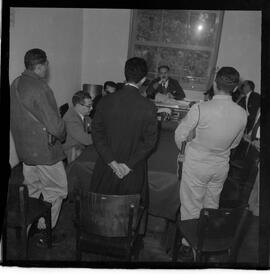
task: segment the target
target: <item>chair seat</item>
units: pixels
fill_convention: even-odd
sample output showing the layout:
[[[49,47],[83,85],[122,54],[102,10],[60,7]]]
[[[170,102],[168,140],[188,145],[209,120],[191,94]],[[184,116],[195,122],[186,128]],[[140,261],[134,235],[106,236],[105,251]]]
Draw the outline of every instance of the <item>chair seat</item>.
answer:
[[[45,212],[51,209],[51,204],[48,202],[44,201],[34,198],[29,198],[28,201],[28,211],[27,220],[27,224],[31,224],[34,220],[40,216]]]
[[[193,220],[189,220],[181,221],[179,224],[180,229],[182,234],[186,236],[185,237],[192,247],[193,246],[196,250],[198,247],[198,233],[197,229],[198,223],[198,219],[191,219]],[[206,239],[204,242],[202,252],[213,252],[222,250],[226,250],[230,248],[230,244],[232,241],[232,237],[228,238],[229,237],[224,238],[220,239],[214,239],[216,238],[210,239]]]
[[[46,211],[50,209],[51,205],[50,203],[34,198],[28,198],[28,204],[26,220],[26,225],[31,224],[39,217],[43,215]],[[22,222],[22,220],[20,220],[20,213],[16,208],[12,208],[12,206],[11,206],[8,211],[7,224],[11,227],[17,227],[21,226]]]
[[[128,252],[129,248],[129,242],[127,237],[111,237],[109,238],[83,232],[80,236],[80,246],[81,250],[87,250],[89,253],[89,250],[93,250],[93,253],[103,254],[120,257],[126,256]],[[142,237],[138,237],[138,241],[137,242],[133,244],[139,245],[139,240]],[[110,255],[110,251],[111,249],[111,253]]]

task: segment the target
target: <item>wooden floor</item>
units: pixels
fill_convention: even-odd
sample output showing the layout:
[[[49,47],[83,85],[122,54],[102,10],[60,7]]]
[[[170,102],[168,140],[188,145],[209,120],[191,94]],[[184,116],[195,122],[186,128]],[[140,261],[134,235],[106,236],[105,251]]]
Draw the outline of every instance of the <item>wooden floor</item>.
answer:
[[[64,202],[57,227],[58,230],[65,233],[67,237],[65,241],[51,249],[36,247],[36,238],[34,235],[30,240],[29,262],[32,263],[38,262],[38,266],[46,266],[46,262],[59,262],[58,265],[75,262],[75,229],[73,224],[74,216],[74,203]],[[161,219],[150,216],[146,235],[144,239],[144,246],[139,255],[139,262],[142,263],[142,267],[153,267],[161,268],[165,267],[180,268],[187,266],[180,263],[176,265],[171,262],[171,256],[170,247],[173,242],[173,228],[171,225],[166,231],[165,221]],[[258,260],[258,217],[253,216],[249,226],[244,240],[239,252],[238,261],[239,265],[235,267],[241,266],[255,268]],[[20,258],[18,257],[19,245],[15,239],[15,232],[12,230],[8,230],[8,237],[7,260],[16,265],[20,264]],[[112,258],[107,258],[90,254],[84,254],[81,261],[91,263],[100,262],[112,262],[116,260]],[[211,260],[213,268],[217,262],[222,262],[224,258],[219,256]],[[191,262],[189,267],[192,267]]]
[[[144,239],[144,246],[139,255],[139,262],[142,264],[137,267],[158,268],[164,267],[169,268],[178,268],[187,267],[184,263],[174,264],[171,261],[171,253],[170,248],[173,243],[174,230],[172,224],[166,226],[165,220],[150,215],[146,235]],[[40,266],[45,266],[50,262],[59,262],[57,266],[67,263],[75,263],[75,229],[73,224],[74,216],[74,203],[71,203],[67,200],[63,204],[57,228],[60,231],[66,233],[67,239],[59,245],[50,249],[36,247],[36,237],[30,238],[30,250],[29,262],[36,263]],[[174,140],[174,133],[171,131],[162,131],[160,138],[159,149],[150,157],[148,166],[150,170],[164,170],[175,174],[177,150]],[[256,268],[258,260],[258,233],[259,217],[252,216],[250,220],[250,224],[247,228],[247,232],[239,251],[237,267],[243,267]],[[16,265],[21,263],[18,254],[20,248],[19,244],[15,241],[15,231],[9,230],[8,235],[7,259],[11,264]],[[91,263],[100,262],[111,262],[115,259],[95,256],[91,254],[85,254],[82,259],[83,262]],[[211,264],[214,268],[218,262],[221,262],[225,259],[220,255],[219,257],[211,258]],[[12,174],[16,180],[23,181],[21,170],[18,170]],[[190,262],[190,267],[194,266]]]

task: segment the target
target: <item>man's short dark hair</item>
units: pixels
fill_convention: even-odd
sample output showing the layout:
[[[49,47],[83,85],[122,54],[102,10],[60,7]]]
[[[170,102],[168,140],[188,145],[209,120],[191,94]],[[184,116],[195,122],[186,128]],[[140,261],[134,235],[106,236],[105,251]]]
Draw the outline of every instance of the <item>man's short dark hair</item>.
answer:
[[[85,91],[80,90],[80,91],[77,92],[73,95],[72,100],[73,106],[75,106],[77,104],[84,104],[84,99],[91,99],[91,97],[89,93]]]
[[[248,84],[251,90],[254,91],[255,90],[255,86],[254,82],[250,80],[245,80],[247,81],[243,81]]]
[[[161,69],[164,68],[168,70],[169,72],[170,70],[169,66],[165,65],[162,65],[158,67],[158,71],[159,73]]]
[[[47,58],[46,54],[43,50],[36,48],[35,48],[26,52],[25,56],[24,57],[24,62],[26,69],[33,70],[34,70],[36,65],[40,64],[44,64],[47,60]]]
[[[127,82],[132,82],[137,83],[147,75],[148,70],[146,62],[143,58],[135,57],[132,58],[126,61],[125,68],[125,77]]]
[[[236,86],[237,86],[239,82],[240,76],[239,72],[234,68],[232,67],[222,67],[217,73],[215,80],[217,85],[218,90],[221,90],[227,93],[231,93]]]
[[[108,85],[109,86],[114,88],[117,89],[117,87],[118,87],[116,83],[112,81],[106,81],[104,84],[103,88],[104,88],[105,91]]]

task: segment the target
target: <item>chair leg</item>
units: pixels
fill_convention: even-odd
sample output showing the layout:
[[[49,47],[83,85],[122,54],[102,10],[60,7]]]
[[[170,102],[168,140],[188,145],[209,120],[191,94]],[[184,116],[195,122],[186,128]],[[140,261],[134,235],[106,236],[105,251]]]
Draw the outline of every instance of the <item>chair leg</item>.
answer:
[[[76,261],[81,261],[82,255],[81,251],[78,249],[76,251]]]
[[[22,234],[21,241],[21,259],[23,260],[27,260],[28,258],[28,240],[27,231],[27,227],[23,227],[21,230],[21,236]]]
[[[77,261],[81,261],[82,255],[80,243],[80,230],[77,226],[76,231],[76,259]]]
[[[172,261],[175,262],[177,261],[177,257],[180,244],[179,242],[180,240],[180,232],[178,227],[176,223],[176,227],[174,240],[172,254]]]
[[[21,239],[21,227],[17,227],[15,228],[16,234],[16,239],[19,240]]]
[[[51,217],[51,210],[48,210],[46,213],[45,218],[46,228],[47,242],[47,246],[48,248],[52,248],[52,234]]]

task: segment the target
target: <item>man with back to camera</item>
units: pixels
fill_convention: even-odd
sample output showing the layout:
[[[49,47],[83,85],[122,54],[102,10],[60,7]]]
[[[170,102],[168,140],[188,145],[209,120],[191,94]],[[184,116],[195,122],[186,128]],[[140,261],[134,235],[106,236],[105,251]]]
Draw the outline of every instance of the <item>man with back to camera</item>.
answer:
[[[141,193],[143,202],[147,206],[148,198],[147,169],[146,163],[147,158],[155,146],[157,138],[157,123],[156,110],[154,104],[147,99],[140,95],[139,89],[145,80],[147,72],[147,66],[145,60],[141,58],[135,57],[128,60],[125,65],[125,70],[126,84],[120,89],[117,92],[103,98],[97,107],[96,113],[92,123],[92,134],[94,143],[99,156],[96,163],[90,185],[90,191],[106,194],[117,194],[121,195]]]
[[[92,144],[92,137],[90,131],[90,121],[89,114],[92,108],[92,100],[88,92],[82,91],[78,91],[73,95],[72,99],[73,107],[69,108],[69,109],[63,118],[65,122],[67,134],[66,141],[63,146],[65,154],[67,155],[68,163],[74,161],[81,153],[85,148],[87,146]]]
[[[147,87],[146,93],[148,98],[155,99],[156,94],[160,93],[166,95],[170,98],[176,99],[177,100],[181,100],[185,98],[185,94],[182,88],[179,84],[178,81],[170,77],[169,76],[169,67],[165,65],[163,65],[158,68],[159,76],[159,77],[155,79],[150,83],[148,89]]]
[[[230,150],[238,145],[243,135],[247,120],[246,112],[239,106],[233,102],[230,94],[239,81],[239,75],[238,71],[231,67],[222,67],[217,74],[214,83],[214,95],[212,100],[198,104],[193,105],[187,115],[180,123],[175,132],[175,142],[180,150],[183,141],[186,141],[190,133],[195,129],[196,134],[194,139],[187,143],[185,151],[185,158],[183,164],[182,177],[180,187],[180,197],[181,205],[180,210],[181,216],[181,220],[186,220],[195,218],[199,218],[201,208],[218,208],[220,194],[229,169],[229,164]],[[189,250],[182,246],[183,254]],[[183,244],[188,245],[184,240]]]
[[[11,86],[10,95],[10,125],[19,159],[23,162],[23,166],[24,184],[27,185],[30,197],[38,198],[42,195],[44,200],[52,204],[51,213],[51,219],[52,229],[56,226],[61,207],[62,201],[67,195],[67,180],[64,166],[62,161],[65,157],[61,144],[65,139],[66,132],[64,122],[60,117],[56,101],[53,92],[48,85],[46,81],[46,77],[48,70],[48,62],[46,54],[43,50],[35,48],[27,51],[24,58],[25,70],[22,75],[15,79]],[[41,218],[38,223],[38,229],[45,229],[44,219]],[[54,232],[53,236],[57,236]]]

